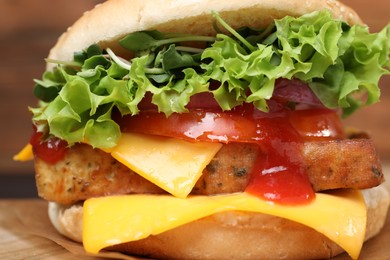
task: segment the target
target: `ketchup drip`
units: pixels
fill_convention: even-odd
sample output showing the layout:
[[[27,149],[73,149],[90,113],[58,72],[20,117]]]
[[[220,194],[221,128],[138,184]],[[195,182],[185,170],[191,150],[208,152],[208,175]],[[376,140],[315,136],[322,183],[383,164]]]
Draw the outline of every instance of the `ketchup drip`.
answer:
[[[56,137],[50,137],[46,140],[43,140],[43,132],[37,132],[34,127],[34,132],[30,139],[30,144],[32,145],[34,153],[36,156],[48,163],[53,164],[63,159],[66,154],[68,143]]]
[[[344,135],[342,124],[336,112],[325,108],[319,108],[303,110],[289,110],[274,102],[272,113],[262,113],[251,105],[244,105],[236,108],[232,111],[224,112],[209,110],[192,110],[188,113],[180,114],[173,114],[168,118],[163,114],[153,111],[144,112],[136,116],[115,117],[121,128],[122,132],[133,132],[179,138],[189,141],[200,141],[228,143],[232,142],[251,143],[258,145],[261,151],[255,163],[249,184],[246,191],[257,196],[276,203],[287,204],[300,204],[309,203],[315,196],[307,174],[305,160],[303,154],[304,142],[342,139]]]
[[[246,189],[247,192],[263,198],[267,200],[282,204],[302,204],[307,203],[314,199],[315,195],[308,177],[303,156],[303,142],[302,138],[285,117],[274,118],[267,123],[268,129],[265,139],[255,142],[260,146],[262,151],[257,158],[251,175],[251,179]]]
[[[228,112],[211,109],[191,110],[187,113],[181,114],[173,114],[168,118],[163,114],[153,110],[143,112],[136,116],[114,117],[116,122],[120,125],[123,132],[133,132],[178,138],[190,141],[199,141],[227,143],[231,142],[252,143],[258,145],[261,151],[256,160],[246,192],[276,203],[285,204],[300,204],[309,203],[315,196],[307,174],[306,166],[303,154],[304,142],[340,139],[344,138],[344,130],[336,111],[315,107],[310,109],[298,110],[289,110],[285,105],[278,102],[269,102],[271,113],[264,113],[256,109],[250,104],[245,104]]]

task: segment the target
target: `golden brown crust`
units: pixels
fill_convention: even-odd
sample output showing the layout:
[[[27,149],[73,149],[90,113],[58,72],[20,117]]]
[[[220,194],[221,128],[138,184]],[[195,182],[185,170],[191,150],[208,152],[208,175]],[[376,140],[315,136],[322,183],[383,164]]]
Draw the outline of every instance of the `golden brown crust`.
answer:
[[[127,167],[117,161],[109,154],[85,144],[78,144],[71,147],[64,158],[55,164],[47,163],[37,157],[35,161],[36,180],[39,196],[50,201],[55,201],[62,204],[69,204],[92,197],[111,195],[115,194],[144,193],[160,194],[165,192]],[[310,142],[304,144],[304,155],[309,179],[315,191],[342,188],[364,189],[379,185],[383,180],[380,162],[371,139],[354,139],[353,140]],[[252,169],[260,148],[255,144],[231,143],[223,146],[207,167],[193,189],[192,194],[206,195],[239,192],[244,191],[250,181]]]
[[[310,181],[313,185],[314,191],[320,191],[339,188],[367,189],[378,185],[384,181],[384,178],[380,161],[372,139],[353,139],[305,143],[304,156]]]
[[[71,60],[75,51],[79,51],[94,43],[99,43],[104,47],[108,46],[113,47],[112,42],[129,33],[136,31],[150,29],[158,29],[164,31],[173,31],[177,32],[207,35],[215,33],[212,25],[213,21],[211,14],[212,10],[220,12],[223,18],[233,27],[250,26],[254,27],[265,26],[276,18],[281,18],[287,15],[298,16],[314,11],[325,9],[331,10],[335,17],[346,21],[351,24],[362,23],[357,14],[350,8],[335,0],[304,0],[300,1],[280,0],[242,0],[224,1],[222,5],[220,0],[200,0],[196,1],[176,0],[157,1],[153,0],[115,0],[106,2],[97,6],[92,10],[86,13],[60,37],[57,43],[50,52],[49,58],[66,61]],[[49,64],[48,68],[53,66]]]
[[[38,193],[38,195],[46,200],[58,202],[62,204],[71,204],[92,197],[131,193],[163,193],[163,190],[132,171],[127,167],[117,161],[109,154],[85,144],[78,144],[70,148],[63,159],[55,164],[48,163],[36,157],[34,161],[35,165],[35,176]]]
[[[332,257],[344,251],[339,247],[321,234],[303,225],[281,218],[263,214],[247,212],[225,212],[213,215],[182,226],[159,235],[145,239],[116,246],[110,249],[117,251],[135,255],[142,255],[157,258],[182,259],[263,259],[276,258],[299,259],[315,259]],[[368,211],[367,219],[366,240],[377,234],[384,225],[390,201],[390,196],[385,187],[382,185],[378,187],[363,191]],[[50,219],[59,232],[77,241],[81,241],[81,225],[82,206],[78,205],[67,208],[62,208],[51,202],[49,208]]]

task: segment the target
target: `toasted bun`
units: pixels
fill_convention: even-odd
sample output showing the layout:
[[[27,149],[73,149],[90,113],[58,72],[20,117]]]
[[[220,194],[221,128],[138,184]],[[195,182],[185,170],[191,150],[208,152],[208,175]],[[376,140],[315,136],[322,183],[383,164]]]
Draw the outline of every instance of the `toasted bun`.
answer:
[[[173,32],[208,35],[215,34],[213,27],[213,19],[211,15],[211,10],[219,12],[222,16],[232,27],[236,28],[244,26],[259,27],[267,26],[274,19],[282,18],[287,15],[298,16],[318,10],[329,9],[335,17],[351,24],[362,23],[357,14],[350,8],[335,0],[304,0],[300,1],[282,0],[234,0],[226,1],[212,0],[199,0],[195,1],[183,0],[114,0],[98,5],[92,10],[86,13],[60,37],[57,43],[50,52],[49,58],[57,60],[68,61],[73,58],[73,53],[84,49],[92,44],[97,43],[103,47],[118,48],[113,42],[127,34],[135,31],[151,29],[157,29],[167,32]]]
[[[340,247],[316,231],[301,224],[281,218],[268,215],[248,212],[224,212],[207,217],[155,236],[151,236],[145,239],[116,246],[109,249],[119,252],[136,255],[144,255],[155,258],[186,259],[259,259],[270,258],[307,259],[330,258],[344,251]],[[62,234],[76,241],[82,242],[82,216],[83,208],[81,204],[68,207],[63,207],[55,203],[49,203],[49,216],[55,228]],[[366,240],[376,235],[384,225],[390,201],[389,193],[383,185],[363,191],[368,211],[368,216],[366,234]]]

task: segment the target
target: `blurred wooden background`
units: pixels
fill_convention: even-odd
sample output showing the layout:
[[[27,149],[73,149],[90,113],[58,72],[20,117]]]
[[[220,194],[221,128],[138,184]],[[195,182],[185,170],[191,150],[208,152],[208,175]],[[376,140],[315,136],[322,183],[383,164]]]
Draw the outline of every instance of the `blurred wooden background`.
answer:
[[[49,50],[55,43],[58,37],[85,11],[102,1],[94,0],[36,0],[32,1],[22,0],[0,0],[0,48],[2,52],[0,66],[0,116],[1,120],[0,127],[0,174],[33,174],[33,163],[19,163],[12,161],[12,156],[27,143],[32,132],[31,117],[27,106],[36,106],[36,100],[32,94],[33,84],[33,79],[41,77],[45,64],[44,59],[47,55]]]
[[[58,36],[79,17],[82,13],[101,1],[95,0],[36,0],[32,1],[20,0],[0,0],[0,48],[2,52],[0,66],[0,175],[24,175],[33,173],[33,167],[31,163],[17,163],[12,161],[12,156],[27,143],[31,132],[30,114],[27,109],[28,106],[35,106],[36,101],[32,93],[33,79],[41,76],[45,65],[44,60],[51,46],[55,43]],[[382,94],[382,102],[359,112],[347,120],[345,124],[355,126],[370,132],[378,148],[380,155],[384,161],[390,160],[390,75],[381,80]],[[363,0],[344,0],[343,2],[353,7],[370,27],[372,31],[377,31],[390,22],[390,0],[377,0],[370,2]]]

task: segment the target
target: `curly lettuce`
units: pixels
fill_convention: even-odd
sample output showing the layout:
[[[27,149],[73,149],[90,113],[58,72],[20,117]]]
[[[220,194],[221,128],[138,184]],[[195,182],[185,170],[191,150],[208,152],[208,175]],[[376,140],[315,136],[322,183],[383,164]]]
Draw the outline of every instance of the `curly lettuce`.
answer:
[[[378,33],[369,33],[368,28],[360,25],[349,26],[344,22],[333,19],[330,11],[318,11],[297,18],[287,17],[277,20],[267,28],[241,28],[236,30],[230,27],[217,13],[213,14],[218,25],[222,27],[231,34],[218,33],[215,37],[164,33],[156,31],[143,31],[129,34],[118,42],[135,56],[130,61],[117,56],[111,49],[101,50],[99,46],[93,45],[85,50],[75,53],[73,62],[49,61],[59,64],[54,70],[45,72],[41,80],[35,80],[34,93],[41,102],[39,107],[31,108],[34,123],[39,131],[43,131],[67,141],[71,145],[78,142],[87,142],[95,147],[106,148],[115,146],[120,136],[120,128],[112,118],[113,111],[118,110],[122,115],[139,113],[138,106],[148,92],[152,97],[152,103],[156,105],[160,111],[168,116],[174,113],[184,113],[192,95],[204,92],[210,92],[223,110],[230,110],[245,103],[251,103],[261,111],[268,112],[267,101],[272,97],[276,79],[281,78],[291,79],[295,78],[306,82],[322,103],[328,108],[340,108],[346,116],[363,106],[378,102],[380,93],[378,82],[381,76],[389,73],[390,24]],[[201,47],[188,47],[183,43],[199,41]]]

